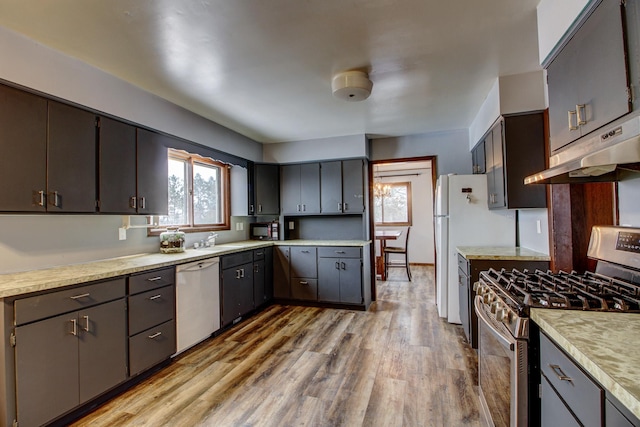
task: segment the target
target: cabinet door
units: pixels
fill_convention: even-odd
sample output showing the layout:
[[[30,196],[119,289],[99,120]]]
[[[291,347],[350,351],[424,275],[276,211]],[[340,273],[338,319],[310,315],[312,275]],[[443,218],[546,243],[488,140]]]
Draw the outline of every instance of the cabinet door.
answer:
[[[261,260],[259,261],[254,261],[253,266],[253,294],[254,306],[257,307],[262,305],[267,301],[267,297],[265,287],[266,280],[265,273],[265,260]]]
[[[485,141],[483,140],[478,143],[472,150],[472,168],[473,174],[482,174],[486,173],[485,147]]]
[[[239,283],[241,279],[239,267],[222,270],[222,324],[225,325],[231,324],[233,320],[240,316],[239,307],[239,289],[240,287]]]
[[[79,375],[80,379],[79,388],[80,404],[87,401],[125,381],[127,377],[127,335],[126,320],[127,316],[125,300],[121,299],[93,307],[79,312],[78,317],[80,334],[79,347]]]
[[[77,316],[77,311],[22,326],[16,328],[16,345],[15,349],[16,369],[16,377],[17,419],[20,425],[27,426],[41,425],[77,406],[79,402],[78,338],[74,333],[80,333]]]
[[[99,131],[99,211],[105,213],[130,214],[136,214],[136,130],[134,126],[107,118],[101,116]]]
[[[320,213],[320,170],[319,163],[300,164],[300,202],[302,206],[302,212],[307,214]]]
[[[576,63],[577,53],[575,44],[572,39],[567,45],[547,68],[547,75],[549,103],[549,128],[550,148],[551,152],[558,150],[567,144],[580,137],[580,131],[577,122],[576,106],[577,100],[577,74]]]
[[[340,259],[336,258],[318,258],[318,301],[340,302]]]
[[[544,375],[541,375],[541,382],[542,391],[541,404],[541,426],[550,426],[577,427],[582,425],[577,421],[561,399],[552,388]]]
[[[494,208],[505,207],[505,185],[504,178],[505,172],[504,168],[503,145],[503,122],[501,121],[492,129],[492,154],[493,158],[492,163],[492,169],[491,174],[493,178],[493,185],[489,184],[489,207]]]
[[[255,214],[260,215],[277,215],[280,211],[279,184],[279,165],[257,164],[254,167],[255,209]]]
[[[364,212],[364,165],[363,160],[348,160],[342,162],[342,187],[343,211],[347,213],[360,213]]]
[[[291,271],[290,270],[291,277],[300,278],[302,277],[307,278],[317,278],[317,272],[316,247],[291,247],[291,261],[290,265]]]
[[[468,342],[472,344],[470,318],[470,313],[471,305],[469,299],[469,280],[462,270],[458,269],[459,303],[460,317],[464,332]]]
[[[348,258],[339,259],[340,263],[340,301],[346,303],[351,303],[360,304],[363,302],[362,291],[362,263],[360,259]]]
[[[9,87],[0,85],[0,149],[2,153],[0,157],[0,188],[0,211],[11,212],[28,211],[43,212],[46,206],[46,138],[47,104],[46,99]]]
[[[52,101],[48,101],[48,110],[47,180],[48,202],[47,210],[51,212],[65,212],[88,213],[96,211],[96,117],[93,113]]]
[[[281,195],[282,213],[300,213],[300,165],[285,165],[280,168],[281,174]]]
[[[272,247],[263,248],[265,252],[264,269],[264,276],[265,280],[264,293],[265,301],[271,301],[274,296],[274,253]]]
[[[277,246],[274,248],[273,263],[273,293],[275,298],[290,298],[290,247],[281,246]]]
[[[238,283],[239,287],[238,291],[238,312],[243,315],[251,311],[255,307],[254,298],[254,263],[247,263],[239,266],[241,279]]]
[[[153,215],[167,215],[168,211],[168,146],[170,143],[170,138],[156,133],[141,129],[137,129],[137,210],[139,214]]]
[[[581,134],[584,135],[598,128],[629,112],[631,106],[628,91],[628,81],[620,0],[604,0],[575,36],[576,40],[579,44],[577,48],[578,53],[575,79],[579,87],[575,103],[586,106],[582,119],[587,122],[581,126]]]
[[[332,162],[322,162],[320,165],[321,181],[321,191],[320,196],[322,213],[342,213],[342,161],[334,161]]]

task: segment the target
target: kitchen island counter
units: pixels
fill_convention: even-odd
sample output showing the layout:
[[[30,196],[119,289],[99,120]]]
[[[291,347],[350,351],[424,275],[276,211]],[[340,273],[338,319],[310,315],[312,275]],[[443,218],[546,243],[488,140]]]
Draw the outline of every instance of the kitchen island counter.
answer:
[[[531,261],[550,261],[550,256],[548,255],[525,248],[517,247],[504,247],[482,246],[461,246],[456,248],[458,252],[468,260],[508,260]]]
[[[302,240],[282,241],[264,241],[250,240],[216,245],[212,247],[196,249],[188,249],[184,252],[171,254],[151,253],[133,255],[85,263],[67,265],[38,270],[6,274],[0,275],[0,298],[6,298],[40,291],[53,290],[59,288],[165,267],[202,260],[213,257],[249,250],[276,245],[339,246],[365,246],[371,242],[365,241]]]
[[[640,328],[640,315],[636,313],[621,313],[573,310],[569,312],[565,310],[531,309],[531,319],[568,354],[606,390],[628,408],[636,417],[640,418],[640,351],[640,337],[637,332]]]

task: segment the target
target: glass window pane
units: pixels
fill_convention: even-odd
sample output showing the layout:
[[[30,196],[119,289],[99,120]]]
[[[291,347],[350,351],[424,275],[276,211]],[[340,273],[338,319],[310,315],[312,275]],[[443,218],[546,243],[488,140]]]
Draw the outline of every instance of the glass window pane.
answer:
[[[222,208],[221,203],[220,172],[220,168],[197,163],[193,163],[193,197],[194,225],[215,224],[222,222],[221,217]]]
[[[396,223],[403,222],[408,222],[407,199],[407,187],[403,186],[392,186],[389,195],[383,198],[384,208],[384,222],[392,222]]]
[[[383,217],[382,204],[383,198],[381,197],[374,197],[374,219],[375,223],[382,223],[383,221]]]
[[[169,191],[168,215],[159,217],[159,225],[184,225],[188,224],[188,191],[186,183],[187,181],[187,163],[182,160],[169,158],[168,165]]]

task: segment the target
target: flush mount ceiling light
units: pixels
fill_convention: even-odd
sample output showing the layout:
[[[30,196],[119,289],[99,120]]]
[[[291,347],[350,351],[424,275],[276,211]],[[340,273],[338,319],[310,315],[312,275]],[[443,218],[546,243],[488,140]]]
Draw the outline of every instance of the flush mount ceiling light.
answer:
[[[366,99],[370,96],[373,84],[371,80],[369,80],[367,73],[360,71],[346,71],[334,75],[332,82],[332,89],[333,95],[337,98],[348,101],[362,101]]]

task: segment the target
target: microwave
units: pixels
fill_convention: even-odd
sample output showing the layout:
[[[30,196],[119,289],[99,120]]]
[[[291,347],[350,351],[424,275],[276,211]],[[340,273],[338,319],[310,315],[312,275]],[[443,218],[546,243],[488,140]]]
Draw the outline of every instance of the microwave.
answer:
[[[279,223],[274,221],[275,222],[259,222],[250,224],[250,238],[254,240],[279,240]]]

